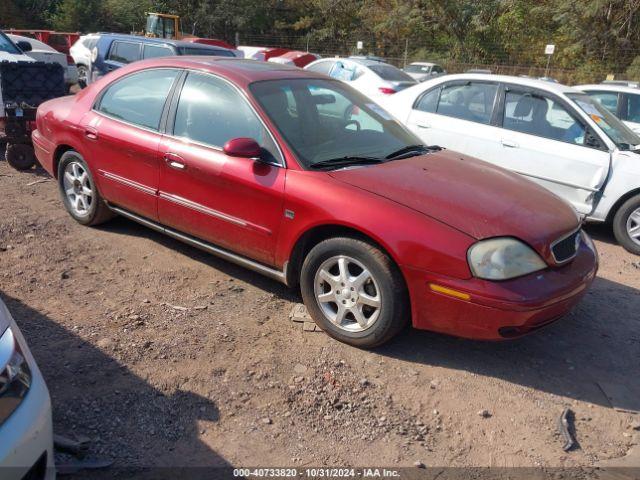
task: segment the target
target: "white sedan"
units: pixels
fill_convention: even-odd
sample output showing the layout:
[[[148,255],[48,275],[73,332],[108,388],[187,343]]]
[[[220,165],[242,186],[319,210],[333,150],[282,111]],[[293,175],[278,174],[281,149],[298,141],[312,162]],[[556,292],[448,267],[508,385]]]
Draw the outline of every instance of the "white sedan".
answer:
[[[437,145],[469,155],[516,172],[546,187],[572,204],[580,214],[595,222],[611,222],[616,240],[629,251],[640,255],[640,138],[598,102],[583,92],[560,84],[525,78],[482,74],[462,74],[442,77],[425,82],[394,95],[392,99],[382,101],[381,105],[421,138],[426,144]]]
[[[418,83],[406,73],[394,66],[383,62],[365,57],[350,57],[348,58],[324,58],[306,65],[303,69],[325,74],[342,81],[374,100],[388,97]]]
[[[51,480],[55,478],[55,470],[53,454],[53,437],[51,407],[49,394],[43,378],[16,323],[3,302],[0,299],[0,477],[4,480],[16,480],[30,478]]]
[[[78,83],[78,71],[75,63],[72,57],[56,50],[48,45],[33,38],[10,34],[7,35],[14,43],[25,42],[29,44],[31,48],[23,53],[35,60],[50,63],[58,63],[63,67],[65,83],[68,89],[73,85]]]
[[[640,133],[640,88],[612,83],[601,83],[603,84],[583,85],[578,85],[573,88],[583,91],[596,100],[620,119],[630,128],[636,133]]]

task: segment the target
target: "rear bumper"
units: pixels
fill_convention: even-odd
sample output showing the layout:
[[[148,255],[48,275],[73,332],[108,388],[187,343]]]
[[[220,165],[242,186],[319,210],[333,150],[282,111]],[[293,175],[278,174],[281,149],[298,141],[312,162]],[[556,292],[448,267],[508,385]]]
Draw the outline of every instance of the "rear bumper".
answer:
[[[519,337],[551,323],[568,313],[583,296],[595,278],[598,266],[597,254],[592,246],[583,242],[575,259],[567,265],[556,269],[549,269],[519,278],[501,282],[492,282],[474,278],[463,280],[449,278],[418,270],[404,269],[411,295],[414,328],[425,329],[467,338],[483,340],[499,340]],[[436,284],[470,295],[468,301],[432,291],[430,284]]]
[[[53,158],[55,147],[53,143],[48,140],[36,129],[32,132],[31,137],[36,157],[45,170],[54,177],[56,176],[53,170]]]

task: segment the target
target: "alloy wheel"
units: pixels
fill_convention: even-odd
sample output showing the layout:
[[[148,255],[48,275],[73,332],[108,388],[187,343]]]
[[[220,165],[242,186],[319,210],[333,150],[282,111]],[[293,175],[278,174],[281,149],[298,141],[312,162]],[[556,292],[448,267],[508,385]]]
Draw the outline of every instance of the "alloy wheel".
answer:
[[[66,165],[64,172],[63,183],[65,195],[74,213],[80,216],[85,216],[89,214],[94,196],[93,188],[88,174],[85,167],[80,163],[74,161]]]
[[[350,332],[361,332],[371,327],[379,319],[382,302],[381,291],[376,280],[371,272],[362,263],[355,259],[344,255],[338,255],[330,258],[322,263],[315,274],[314,289],[316,300],[322,312],[329,321],[340,329]]]

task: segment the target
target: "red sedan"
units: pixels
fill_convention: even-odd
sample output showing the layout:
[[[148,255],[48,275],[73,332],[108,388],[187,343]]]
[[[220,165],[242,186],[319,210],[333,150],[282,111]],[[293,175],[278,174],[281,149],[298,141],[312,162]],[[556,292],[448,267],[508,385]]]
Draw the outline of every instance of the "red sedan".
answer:
[[[33,138],[39,162],[57,179],[64,206],[75,220],[86,225],[96,225],[118,214],[300,289],[311,316],[332,337],[355,346],[370,347],[385,343],[411,321],[414,327],[478,339],[503,339],[524,335],[561,317],[583,296],[597,272],[597,256],[593,243],[580,227],[580,220],[570,206],[546,190],[502,169],[452,152],[426,146],[378,106],[343,83],[318,74],[275,64],[222,58],[165,57],[133,64],[113,72],[73,97],[55,99],[40,106]]]

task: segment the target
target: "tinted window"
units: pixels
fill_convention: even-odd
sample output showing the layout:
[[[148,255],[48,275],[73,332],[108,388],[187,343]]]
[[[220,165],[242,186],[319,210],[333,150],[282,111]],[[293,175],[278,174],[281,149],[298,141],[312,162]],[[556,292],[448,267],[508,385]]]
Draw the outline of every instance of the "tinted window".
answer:
[[[378,65],[368,65],[368,68],[371,70],[384,80],[391,81],[400,81],[415,82],[415,80],[406,73],[399,69],[391,65],[382,64]]]
[[[438,99],[440,92],[440,87],[424,94],[420,99],[415,107],[415,109],[426,112],[434,113],[436,110]]]
[[[97,110],[110,116],[130,123],[155,130],[159,128],[160,120],[167,97],[173,83],[179,72],[176,70],[158,69],[145,71],[128,76],[107,87],[106,91],[103,95]]]
[[[112,46],[109,55],[109,59],[118,62],[127,64],[135,61],[139,60],[140,50],[140,43],[128,42],[121,42],[115,41]]]
[[[435,73],[442,73],[444,72],[443,68],[437,65],[436,65],[432,68],[432,72]]]
[[[451,85],[445,86],[442,90],[437,108],[437,113],[444,115],[480,123],[489,124],[491,119],[495,99],[498,88],[496,84],[488,83],[468,83],[464,85]]]
[[[593,91],[591,92],[587,92],[590,96],[596,100],[611,112],[617,115],[618,103],[618,92],[613,92]]]
[[[143,50],[143,58],[145,59],[161,57],[174,55],[173,50],[167,47],[154,45],[144,45]]]
[[[564,106],[550,98],[541,95],[521,92],[507,92],[505,102],[504,128],[551,139],[580,145],[584,145],[585,126],[566,110]]]
[[[306,69],[310,71],[324,74],[328,74],[332,67],[334,62],[332,61],[323,61],[312,65],[307,68]]]
[[[420,140],[398,123],[384,110],[368,98],[340,82],[328,79],[287,79],[255,82],[249,86],[255,97],[269,117],[295,152],[299,160],[307,167],[321,161],[349,156],[362,156],[378,158],[384,160],[387,155],[407,146],[421,144]]]
[[[263,154],[270,154],[272,161],[280,157],[270,136],[257,116],[237,90],[224,81],[208,75],[190,73],[185,81],[178,104],[173,131],[174,135],[216,147],[223,147],[226,142],[232,139],[242,137],[254,138],[264,149]]]
[[[626,94],[627,111],[625,120],[627,120],[631,122],[640,123],[640,95],[630,94]]]
[[[212,56],[235,57],[235,54],[231,51],[222,49],[204,48],[180,47],[179,51],[181,55]]]
[[[0,51],[12,54],[20,54],[21,52],[11,41],[4,33],[0,32]]]

